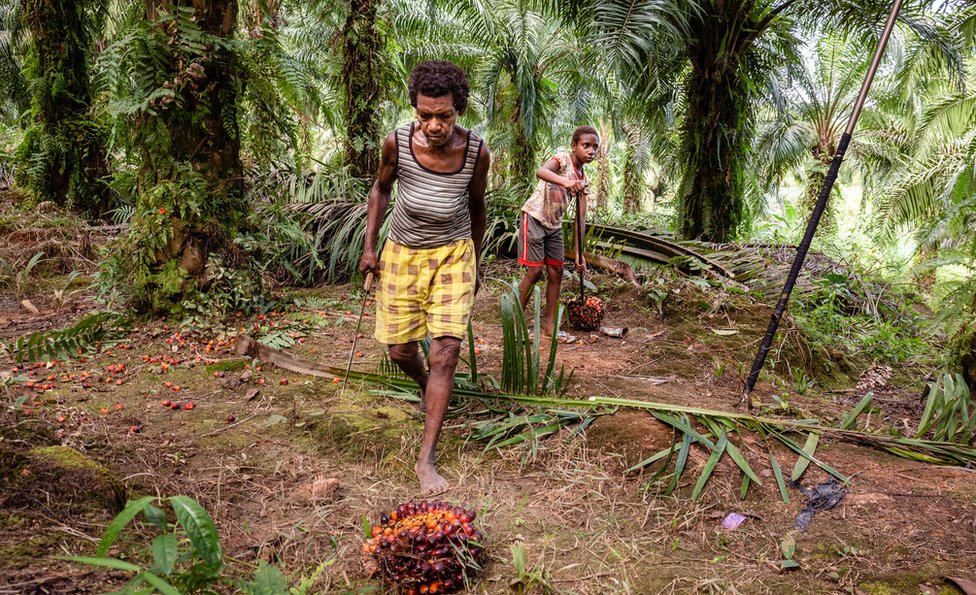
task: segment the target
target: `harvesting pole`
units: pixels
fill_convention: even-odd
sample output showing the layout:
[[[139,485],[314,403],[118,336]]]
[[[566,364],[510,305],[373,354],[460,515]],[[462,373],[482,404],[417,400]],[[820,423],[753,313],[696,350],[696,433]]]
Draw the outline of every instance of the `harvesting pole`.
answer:
[[[808,221],[804,234],[797,248],[795,257],[778,302],[771,316],[769,324],[754,361],[741,396],[740,405],[743,400],[751,407],[749,396],[756,383],[774,339],[780,320],[786,309],[791,294],[828,200],[851,139],[853,132],[901,8],[903,0],[895,0],[893,4],[873,58],[854,105],[846,128],[840,140],[816,203]]]

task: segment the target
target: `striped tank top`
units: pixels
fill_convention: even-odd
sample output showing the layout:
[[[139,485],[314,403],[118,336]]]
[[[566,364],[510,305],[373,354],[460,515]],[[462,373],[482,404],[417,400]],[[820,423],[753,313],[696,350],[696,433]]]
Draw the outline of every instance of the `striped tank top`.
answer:
[[[442,173],[433,171],[418,163],[413,151],[412,138],[415,122],[396,129],[397,165],[397,189],[389,231],[389,238],[396,243],[412,248],[425,249],[444,246],[459,240],[471,238],[471,224],[468,203],[468,190],[483,142],[477,135],[469,130],[464,161],[458,172]]]

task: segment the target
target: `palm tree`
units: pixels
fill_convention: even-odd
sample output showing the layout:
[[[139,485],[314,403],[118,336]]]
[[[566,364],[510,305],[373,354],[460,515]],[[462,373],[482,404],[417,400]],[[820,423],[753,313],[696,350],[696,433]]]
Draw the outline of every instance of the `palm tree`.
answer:
[[[650,41],[629,34],[632,17],[614,23],[608,30],[617,34],[620,49],[615,55],[628,69],[635,88],[647,103],[650,119],[658,118],[655,113],[670,101],[674,107],[679,133],[677,164],[672,174],[682,180],[678,189],[681,235],[716,241],[728,240],[749,224],[750,202],[757,202],[750,173],[755,106],[761,99],[769,99],[769,76],[784,62],[800,64],[794,26],[834,28],[838,31],[855,31],[867,36],[876,35],[891,4],[886,1],[849,2],[842,0],[819,1],[803,0],[701,0],[696,3],[677,4],[658,14],[665,26],[655,28],[654,52],[647,51]],[[922,35],[931,37],[935,34],[924,17],[924,8],[933,2],[917,0],[903,6],[903,23]],[[665,2],[629,2],[627,15],[644,15],[664,6]],[[591,0],[585,6],[619,5],[618,1]],[[676,94],[668,81],[680,77],[680,89]],[[676,34],[681,51],[673,51],[673,44]],[[642,70],[633,70],[632,63],[642,64]],[[665,129],[655,136],[665,136]]]
[[[30,96],[27,82],[22,73],[22,62],[27,50],[27,36],[21,23],[21,3],[16,0],[9,0],[0,4],[0,87],[3,91],[0,97],[0,120],[8,125],[14,125],[18,122],[20,114],[26,112],[30,106]]]
[[[970,386],[976,386],[976,236],[971,232],[976,225],[976,91],[971,86],[956,84],[944,77],[934,77],[916,64],[926,60],[930,55],[907,60],[897,72],[909,84],[904,96],[914,103],[921,99],[925,107],[914,121],[917,125],[898,167],[885,180],[887,191],[878,193],[877,198],[890,229],[908,228],[914,230],[919,247],[919,255],[928,259],[920,265],[928,271],[946,265],[954,265],[961,275],[936,287],[940,315],[950,337],[951,361],[963,369]],[[971,81],[974,64],[972,51],[976,43],[976,6],[968,6],[948,16],[944,25],[960,47],[968,47],[969,59],[959,64],[969,75],[959,80]]]
[[[136,204],[124,250],[118,250],[109,269],[117,272],[116,283],[131,291],[131,306],[138,310],[160,312],[180,310],[184,301],[199,295],[211,255],[215,252],[228,259],[228,270],[247,270],[250,262],[232,240],[247,229],[248,206],[244,198],[244,178],[240,152],[240,93],[244,81],[238,46],[233,43],[238,22],[237,0],[155,0],[144,5],[145,13],[127,24],[118,41],[106,50],[101,67],[116,92],[112,110],[131,137],[129,145],[138,158],[137,175],[120,174],[119,186],[129,180]]]
[[[349,0],[349,13],[342,29],[342,67],[346,132],[345,137],[345,154],[353,175],[364,179],[374,175],[379,166],[380,119],[377,115],[379,104],[384,95],[381,71],[384,67],[385,38],[377,19],[379,0]]]
[[[761,128],[758,139],[758,163],[765,165],[763,176],[769,185],[778,184],[787,173],[801,167],[805,170],[806,186],[801,199],[804,217],[809,216],[817,199],[858,91],[868,66],[865,57],[869,50],[863,43],[836,35],[819,38],[812,48],[812,62],[801,68],[794,68],[793,86],[784,92],[774,119]],[[821,223],[823,232],[832,229],[836,223],[832,201]],[[860,133],[852,142],[850,153],[856,156],[860,151]]]
[[[31,92],[31,123],[17,152],[19,183],[42,198],[73,207],[93,217],[104,214],[108,210],[110,194],[106,179],[108,166],[105,149],[105,127],[91,111],[93,96],[91,84],[90,67],[93,61],[92,24],[90,20],[95,7],[91,2],[31,0],[23,0],[22,19],[30,35],[30,51],[26,66]]]

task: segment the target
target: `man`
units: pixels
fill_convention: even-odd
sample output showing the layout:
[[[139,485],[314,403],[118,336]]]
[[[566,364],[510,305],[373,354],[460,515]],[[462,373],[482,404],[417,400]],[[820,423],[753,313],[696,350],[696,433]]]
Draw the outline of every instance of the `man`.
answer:
[[[365,249],[358,269],[363,273],[372,272],[377,276],[376,340],[388,345],[390,358],[421,387],[421,411],[426,413],[422,443],[415,469],[424,495],[429,496],[443,492],[450,486],[436,469],[435,452],[453,387],[454,374],[479,281],[480,254],[486,223],[485,192],[490,159],[488,149],[478,136],[455,123],[466,107],[470,89],[466,73],[448,61],[428,61],[417,65],[410,75],[408,89],[416,120],[395,130],[384,140],[378,176],[369,194]],[[389,236],[378,261],[376,250],[377,235],[385,217],[394,181],[399,185],[389,228]],[[419,349],[420,339],[431,337],[428,372]]]

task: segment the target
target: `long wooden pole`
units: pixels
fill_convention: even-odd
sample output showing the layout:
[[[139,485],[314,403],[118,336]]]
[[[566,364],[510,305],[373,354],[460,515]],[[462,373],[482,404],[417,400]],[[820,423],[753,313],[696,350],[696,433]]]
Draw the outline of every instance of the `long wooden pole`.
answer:
[[[895,0],[889,15],[868,71],[852,110],[847,127],[840,140],[815,206],[811,214],[802,239],[797,248],[796,254],[778,302],[773,312],[765,335],[761,343],[740,399],[752,405],[749,395],[754,388],[769,352],[779,324],[788,304],[789,299],[819,223],[826,206],[840,167],[849,145],[853,132],[901,8],[903,0]]]

